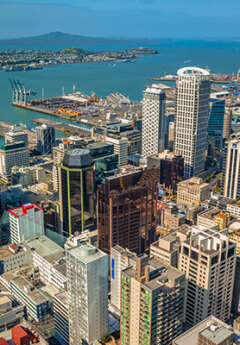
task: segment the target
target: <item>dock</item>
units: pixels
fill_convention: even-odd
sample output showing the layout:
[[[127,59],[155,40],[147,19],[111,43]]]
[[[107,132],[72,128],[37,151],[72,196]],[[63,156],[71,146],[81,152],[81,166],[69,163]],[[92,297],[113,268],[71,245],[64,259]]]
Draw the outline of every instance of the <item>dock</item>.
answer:
[[[86,136],[90,136],[91,134],[91,130],[85,129],[79,126],[70,124],[67,124],[60,122],[48,119],[42,118],[36,118],[38,119],[33,119],[32,122],[40,125],[44,124],[48,125],[46,124],[52,125],[55,129],[56,130],[60,131],[68,135]]]

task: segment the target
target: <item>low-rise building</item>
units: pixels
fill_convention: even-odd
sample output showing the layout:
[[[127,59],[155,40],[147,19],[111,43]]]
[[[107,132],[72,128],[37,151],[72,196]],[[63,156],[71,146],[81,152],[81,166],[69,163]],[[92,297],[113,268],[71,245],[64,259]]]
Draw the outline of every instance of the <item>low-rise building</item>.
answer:
[[[2,246],[0,250],[0,275],[2,274],[29,264],[31,264],[32,260],[30,249],[28,247],[17,245],[19,244],[9,244],[11,245]]]
[[[0,297],[0,332],[2,332],[9,329],[18,324],[21,322],[24,316],[24,307],[23,305],[16,302],[16,300],[13,301],[10,297],[11,296],[4,295]]]
[[[220,230],[227,228],[230,222],[230,214],[226,212],[221,211],[221,209],[217,207],[212,207],[206,210],[205,210],[197,215],[197,225],[205,227],[206,229],[209,228],[213,227],[218,224]]]
[[[39,268],[40,277],[41,281],[45,284],[52,284],[59,289],[67,289],[66,266],[65,253],[64,249],[44,235],[39,237],[28,241],[27,240],[26,244],[31,250],[32,254],[33,266]]]
[[[178,183],[177,190],[177,204],[183,205],[190,206],[194,204],[202,204],[200,203],[206,200],[209,199],[211,187],[208,183],[204,183],[202,179],[198,177],[193,177],[189,179]]]
[[[178,212],[178,209],[176,205],[166,205],[166,207],[162,208],[161,213],[161,225],[167,228],[168,229],[174,230],[178,228],[185,223],[185,215]]]
[[[12,295],[26,307],[27,315],[29,319],[32,319],[38,322],[43,321],[49,312],[51,308],[51,303],[45,292],[44,294],[40,287],[39,289],[40,279],[39,269],[34,269],[29,265],[16,270],[6,273],[1,276],[1,281],[6,288],[10,291]]]
[[[235,202],[231,202],[227,203],[227,211],[233,216],[237,216],[235,217],[240,218],[240,202],[238,201],[233,201]]]
[[[16,185],[20,184],[24,187],[28,187],[28,186],[40,183],[42,183],[46,182],[46,171],[43,167],[35,165],[34,166],[24,167],[19,167],[15,166],[12,168],[11,183],[12,185]]]

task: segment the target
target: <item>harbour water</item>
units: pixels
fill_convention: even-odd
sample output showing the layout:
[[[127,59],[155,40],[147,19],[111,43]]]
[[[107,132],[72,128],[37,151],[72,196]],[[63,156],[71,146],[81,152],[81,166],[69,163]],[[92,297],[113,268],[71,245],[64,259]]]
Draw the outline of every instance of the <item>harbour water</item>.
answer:
[[[134,63],[96,63],[53,66],[38,70],[15,72],[8,72],[0,71],[0,121],[7,121],[13,123],[23,123],[30,127],[35,127],[31,122],[32,118],[43,117],[52,118],[51,116],[18,108],[12,107],[11,102],[11,91],[10,84],[8,80],[9,77],[18,79],[25,84],[27,88],[37,92],[36,98],[41,98],[43,89],[46,97],[58,96],[62,94],[62,88],[64,85],[65,93],[71,93],[74,84],[77,90],[90,95],[93,91],[98,95],[103,97],[112,92],[118,91],[129,97],[133,100],[141,100],[143,88],[151,82],[147,78],[154,77],[158,77],[168,74],[175,74],[178,69],[185,66],[190,66],[209,67],[212,73],[236,73],[240,67],[240,42],[188,41],[170,41],[156,45],[150,45],[148,46],[158,50],[160,54],[145,56],[139,59]],[[119,50],[133,47],[131,46],[82,46],[81,48],[88,50]],[[0,49],[17,48],[60,49],[63,47],[12,47],[3,46]],[[58,121],[67,122],[67,120],[60,119]]]

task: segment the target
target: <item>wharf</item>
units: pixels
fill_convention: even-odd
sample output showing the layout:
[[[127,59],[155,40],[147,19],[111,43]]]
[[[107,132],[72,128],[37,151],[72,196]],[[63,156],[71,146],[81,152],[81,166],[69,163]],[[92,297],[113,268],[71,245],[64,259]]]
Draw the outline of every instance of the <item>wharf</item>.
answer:
[[[57,117],[65,119],[72,121],[75,121],[70,116],[66,114],[56,113],[56,111],[54,110],[49,109],[38,106],[28,105],[24,105],[20,103],[13,102],[12,105],[17,107],[25,109],[34,111],[51,115]]]
[[[53,120],[42,118],[39,118],[31,120],[33,121],[31,122],[36,123],[40,125],[43,124],[48,124],[52,125],[55,129],[69,135],[88,136],[91,134],[91,131],[87,129],[81,128],[80,126],[62,123],[63,122],[58,122]]]
[[[29,147],[34,146],[36,146],[36,133],[33,131],[29,129],[24,126],[22,126],[23,131],[28,134],[28,137]],[[0,137],[4,138],[5,134],[10,131],[10,128],[13,124],[7,122],[1,121],[0,124]]]

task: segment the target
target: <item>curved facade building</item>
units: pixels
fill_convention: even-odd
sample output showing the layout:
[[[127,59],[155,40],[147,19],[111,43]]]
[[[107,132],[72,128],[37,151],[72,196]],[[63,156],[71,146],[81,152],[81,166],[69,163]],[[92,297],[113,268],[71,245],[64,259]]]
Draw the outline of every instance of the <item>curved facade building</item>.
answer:
[[[67,237],[78,231],[80,232],[86,229],[93,227],[95,220],[94,186],[94,172],[92,159],[90,155],[90,151],[85,149],[74,149],[65,153],[62,164],[59,168],[59,187],[60,209],[60,217],[62,224],[63,235]]]
[[[184,178],[189,178],[197,175],[205,170],[205,160],[207,144],[208,121],[209,115],[209,106],[210,86],[211,84],[209,72],[203,69],[195,67],[185,67],[177,71],[178,77],[176,85],[176,105],[175,128],[174,151],[184,157]]]

